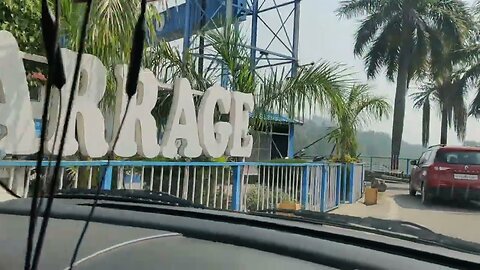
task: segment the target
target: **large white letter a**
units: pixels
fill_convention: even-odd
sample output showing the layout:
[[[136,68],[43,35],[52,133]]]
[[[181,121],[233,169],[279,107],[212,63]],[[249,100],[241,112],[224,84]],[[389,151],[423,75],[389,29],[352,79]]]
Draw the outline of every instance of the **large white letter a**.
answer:
[[[162,156],[169,158],[174,158],[178,152],[181,156],[193,158],[200,156],[202,152],[202,149],[199,143],[198,129],[196,121],[195,108],[190,83],[185,79],[176,79],[174,86],[174,95],[165,131],[162,140]],[[181,145],[179,150],[177,149],[176,142],[179,138],[181,141]]]

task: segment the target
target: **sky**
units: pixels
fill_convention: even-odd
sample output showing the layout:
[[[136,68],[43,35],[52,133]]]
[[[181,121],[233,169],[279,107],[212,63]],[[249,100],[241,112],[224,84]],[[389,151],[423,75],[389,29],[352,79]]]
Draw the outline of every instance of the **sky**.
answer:
[[[302,0],[301,5],[299,57],[301,63],[307,63],[323,59],[328,61],[347,64],[355,74],[356,79],[367,82],[367,80],[362,59],[354,57],[353,52],[354,34],[359,24],[359,19],[340,19],[336,16],[335,11],[339,6],[340,1],[334,0]],[[413,103],[411,98],[407,98],[403,139],[408,142],[417,144],[421,143],[421,123],[422,115],[421,110],[413,109]],[[382,73],[374,80],[368,81],[375,94],[387,97],[393,107],[395,90],[395,84],[388,81]],[[440,132],[440,123],[439,112],[437,111],[431,115],[431,132],[430,143],[433,144],[439,142]],[[468,120],[466,140],[471,140],[480,141],[480,121],[473,119]],[[379,123],[374,123],[364,129],[385,132],[391,134],[392,124],[392,117]],[[450,144],[460,144],[453,131],[449,131],[448,138]],[[409,94],[415,92],[415,89],[410,89]],[[467,0],[466,2],[473,3],[473,0]]]

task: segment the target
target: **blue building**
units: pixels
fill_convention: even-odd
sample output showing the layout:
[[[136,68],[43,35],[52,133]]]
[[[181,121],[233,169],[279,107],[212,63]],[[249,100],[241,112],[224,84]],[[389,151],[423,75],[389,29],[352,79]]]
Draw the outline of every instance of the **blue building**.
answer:
[[[266,121],[270,122],[270,124],[261,130],[256,130],[251,132],[254,139],[252,154],[248,161],[264,161],[282,158],[293,158],[294,150],[294,136],[295,126],[304,124],[301,121],[295,120],[279,114],[269,113],[264,116]]]

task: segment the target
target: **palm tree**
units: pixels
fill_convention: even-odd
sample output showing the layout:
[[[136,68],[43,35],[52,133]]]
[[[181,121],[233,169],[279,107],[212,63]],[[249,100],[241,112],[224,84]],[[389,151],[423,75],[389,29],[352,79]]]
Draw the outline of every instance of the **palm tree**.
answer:
[[[359,128],[366,125],[372,120],[381,120],[389,116],[391,107],[385,98],[372,95],[368,85],[363,84],[354,85],[341,97],[340,102],[336,103],[331,109],[331,116],[337,127],[328,133],[328,138],[330,142],[334,142],[336,146],[337,155],[341,160],[345,160],[346,156],[349,155],[353,157],[357,155],[358,148],[356,135]]]
[[[421,91],[416,93],[412,94],[415,108],[422,108],[423,112],[422,137],[422,145],[427,146],[429,139],[429,128],[431,104],[436,103],[440,110],[441,121],[440,144],[446,144],[448,128],[453,127],[459,140],[463,141],[465,137],[468,114],[479,116],[478,111],[480,100],[478,93],[469,110],[465,99],[468,91],[474,86],[478,86],[480,75],[480,60],[478,56],[480,52],[478,23],[474,23],[469,31],[463,48],[457,48],[457,50],[450,50],[445,52],[440,60],[435,67],[431,69],[427,82],[421,87]],[[473,21],[479,21],[477,13],[473,10]]]
[[[441,113],[441,119],[440,144],[447,144],[447,130],[453,126],[459,140],[463,141],[465,139],[467,120],[467,107],[465,99],[466,97],[466,89],[460,86],[459,78],[452,75],[448,76],[442,81],[436,83],[432,82],[426,83],[422,88],[422,90],[411,95],[414,101],[414,107],[423,110],[422,125],[422,144],[425,148],[429,144],[431,104],[437,104]]]
[[[465,30],[469,27],[470,17],[468,9],[463,1],[459,0],[350,0],[341,2],[341,6],[338,10],[339,16],[350,18],[360,16],[366,16],[356,33],[356,42],[354,46],[354,55],[363,56],[368,77],[373,79],[385,67],[388,80],[393,81],[396,74],[396,90],[392,132],[392,139],[391,154],[395,157],[399,157],[402,138],[405,109],[405,101],[407,90],[412,79],[419,78],[428,67],[428,63],[435,67],[442,54],[447,43],[450,48],[456,49],[463,44]]]

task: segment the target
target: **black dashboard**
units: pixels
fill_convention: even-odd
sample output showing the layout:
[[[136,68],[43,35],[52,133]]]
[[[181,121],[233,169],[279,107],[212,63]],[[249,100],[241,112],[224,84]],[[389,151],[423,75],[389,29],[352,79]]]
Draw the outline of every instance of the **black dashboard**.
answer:
[[[75,269],[282,269],[480,269],[480,256],[355,230],[283,219],[204,209],[146,205],[100,201],[77,257]],[[90,200],[55,199],[40,262],[39,269],[66,269],[91,205]],[[0,204],[0,269],[23,269],[29,217],[30,199],[17,199]]]

